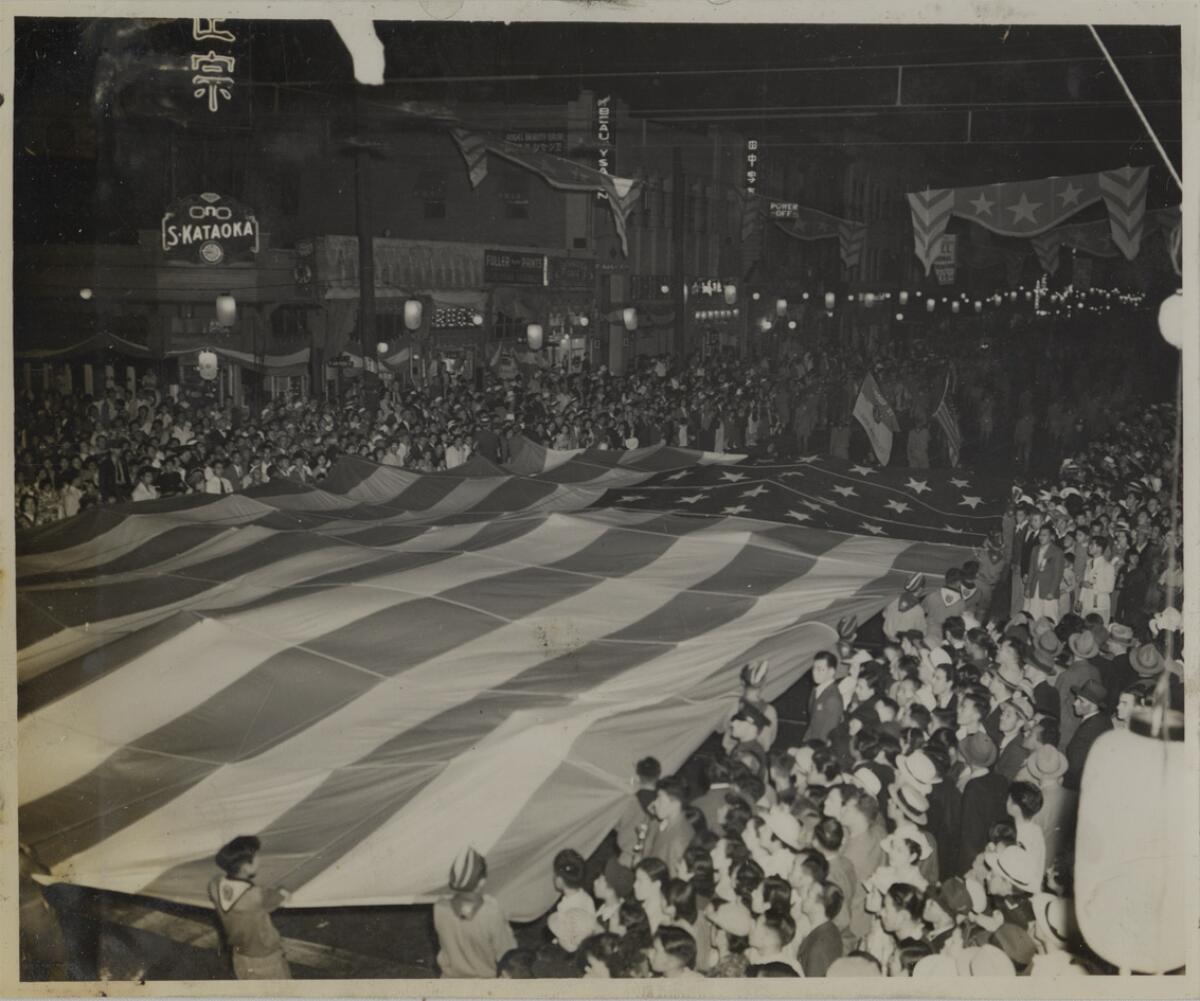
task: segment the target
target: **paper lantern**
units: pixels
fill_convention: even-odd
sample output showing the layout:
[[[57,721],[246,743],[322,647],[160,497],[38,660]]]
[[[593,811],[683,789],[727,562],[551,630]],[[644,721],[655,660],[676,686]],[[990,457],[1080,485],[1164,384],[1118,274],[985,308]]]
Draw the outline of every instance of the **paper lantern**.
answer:
[[[1074,878],[1076,910],[1083,938],[1097,954],[1123,971],[1159,974],[1185,965],[1188,951],[1189,881],[1183,878],[1197,849],[1196,835],[1180,817],[1195,783],[1189,772],[1181,713],[1166,713],[1173,740],[1149,736],[1152,714],[1161,710],[1146,709],[1131,719],[1129,729],[1109,731],[1093,743],[1083,773],[1076,838]]]
[[[578,325],[585,328],[588,326],[590,321],[588,316],[584,315],[579,317],[578,321]]]
[[[876,297],[874,293],[867,292],[863,296],[863,302],[866,307],[871,308],[876,304]]]
[[[737,288],[735,284],[730,283],[725,285],[723,289],[723,293],[724,301],[729,305],[733,305],[737,299]]]
[[[759,300],[761,296],[759,292],[755,291],[752,295],[752,300],[757,301]]]
[[[482,313],[476,312],[472,318],[474,326],[482,326],[484,322],[484,317]]]
[[[410,299],[405,302],[403,312],[404,324],[407,330],[412,331],[416,331],[421,327],[423,314],[423,305],[420,300],[414,299]]]
[[[526,335],[528,347],[532,350],[536,351],[541,349],[543,344],[543,337],[544,333],[543,328],[540,324],[532,323],[527,326]]]
[[[660,292],[665,295],[670,293],[670,286],[666,284],[660,285]]]
[[[932,298],[928,298],[925,305],[927,312],[932,313],[935,311],[936,305],[936,301]]]
[[[836,302],[836,295],[832,292],[827,292],[824,296],[824,304],[827,311],[831,311],[835,308]]]
[[[951,303],[951,311],[957,315],[960,311],[960,304],[957,300]]]
[[[810,295],[807,291],[802,293],[802,300],[804,301],[808,301],[810,297]]]
[[[1033,295],[1032,291],[1027,290],[1024,294],[1025,300],[1029,301],[1033,299]]]
[[[903,322],[904,318],[904,314],[901,312],[897,312],[895,315],[895,320],[898,322]]]
[[[772,327],[772,321],[768,318],[765,317],[760,320],[760,329],[765,333],[769,332]]]
[[[1018,297],[1017,291],[1009,291],[1009,297],[1010,301],[1016,301]]]
[[[797,322],[794,320],[790,320],[787,325],[789,330],[793,330],[797,329]]]
[[[907,291],[902,290],[898,294],[898,301],[901,306],[907,305],[909,295]]]
[[[1163,300],[1158,312],[1158,322],[1160,331],[1164,339],[1175,348],[1180,349],[1182,345],[1184,321],[1182,289]]]
[[[383,355],[387,353],[389,347],[387,341],[381,341],[377,343],[377,354]]]
[[[979,300],[974,300],[974,311],[978,314],[982,312],[982,302]]]
[[[638,317],[636,308],[628,307],[622,310],[622,317],[624,325],[627,331],[636,331],[638,327]]]
[[[236,322],[237,314],[236,299],[230,293],[225,293],[218,296],[216,300],[216,314],[217,322],[222,326],[230,327]]]
[[[81,298],[85,300],[89,300],[93,297],[93,292],[91,288],[85,288],[81,288],[79,293]]]
[[[776,299],[775,307],[776,315],[781,317],[786,314],[788,306],[787,300],[783,298]]]
[[[218,357],[215,351],[208,349],[199,351],[197,369],[201,379],[208,381],[212,381],[216,379],[218,375]]]

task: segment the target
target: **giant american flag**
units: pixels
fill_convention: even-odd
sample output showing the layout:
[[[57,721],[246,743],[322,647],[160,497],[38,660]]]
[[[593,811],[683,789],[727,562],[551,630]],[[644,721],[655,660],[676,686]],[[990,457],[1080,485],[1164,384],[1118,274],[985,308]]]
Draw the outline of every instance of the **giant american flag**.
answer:
[[[552,905],[551,859],[564,846],[588,852],[602,840],[629,794],[628,778],[637,759],[653,753],[669,771],[679,766],[729,710],[746,660],[769,658],[768,696],[774,699],[799,679],[815,652],[834,643],[839,618],[876,614],[913,572],[937,573],[964,560],[997,518],[1004,486],[958,473],[883,469],[806,456],[789,465],[767,465],[665,447],[618,451],[557,452],[523,441],[504,468],[477,457],[449,473],[421,474],[346,457],[320,487],[276,482],[234,496],[196,495],[100,509],[25,533],[18,539],[19,833],[60,880],[204,905],[214,850],[236,834],[256,833],[264,842],[259,878],[293,890],[292,907],[425,902],[444,891],[450,861],[468,843],[489,857],[489,885],[514,919],[532,919]]]

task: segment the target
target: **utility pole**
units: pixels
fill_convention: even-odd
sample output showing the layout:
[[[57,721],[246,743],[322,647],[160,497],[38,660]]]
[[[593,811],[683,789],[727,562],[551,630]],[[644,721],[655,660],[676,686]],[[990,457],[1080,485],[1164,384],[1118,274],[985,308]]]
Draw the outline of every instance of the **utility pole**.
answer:
[[[356,231],[358,242],[359,282],[359,327],[360,347],[363,359],[363,402],[370,414],[378,409],[379,400],[378,375],[368,368],[368,363],[377,359],[376,339],[375,276],[373,249],[371,178],[370,174],[372,152],[364,134],[364,123],[360,96],[356,93],[355,99],[356,125],[359,133],[354,153],[356,206]]]
[[[673,353],[679,361],[687,355],[687,329],[684,256],[686,243],[684,231],[685,215],[685,200],[682,152],[680,146],[675,146],[673,152],[672,187],[672,255],[671,284],[674,312],[673,339]]]

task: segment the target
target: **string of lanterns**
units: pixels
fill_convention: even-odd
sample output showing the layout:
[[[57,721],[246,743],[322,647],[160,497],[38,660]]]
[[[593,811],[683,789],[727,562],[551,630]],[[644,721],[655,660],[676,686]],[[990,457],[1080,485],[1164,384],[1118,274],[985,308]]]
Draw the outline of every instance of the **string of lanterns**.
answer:
[[[926,314],[933,314],[948,307],[952,315],[958,315],[966,311],[980,316],[984,311],[1029,303],[1036,316],[1081,315],[1086,312],[1099,314],[1121,307],[1136,309],[1143,306],[1146,296],[1144,292],[1124,290],[1118,287],[1078,289],[1072,284],[1053,292],[1049,290],[1047,277],[1043,276],[1034,286],[1028,288],[1023,285],[976,298],[965,292],[954,294],[936,294],[922,289],[878,292],[863,291],[844,294],[846,305],[859,305],[868,309],[894,301],[898,308],[894,318],[900,323],[905,319],[904,306],[923,304]],[[839,295],[827,290],[821,300],[827,315],[832,316],[838,307]],[[788,315],[788,301],[780,297],[775,303],[775,317],[782,318]],[[767,333],[775,324],[770,315],[765,315],[757,322],[760,329]],[[806,303],[811,297],[810,292],[802,292],[801,299]],[[796,329],[795,320],[788,320],[788,329]],[[761,299],[760,293],[754,292],[751,299]]]

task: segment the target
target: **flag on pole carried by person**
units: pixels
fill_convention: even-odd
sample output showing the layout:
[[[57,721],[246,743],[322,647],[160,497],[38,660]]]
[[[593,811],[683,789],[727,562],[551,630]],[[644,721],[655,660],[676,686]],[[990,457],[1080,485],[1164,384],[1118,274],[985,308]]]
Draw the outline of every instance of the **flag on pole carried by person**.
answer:
[[[900,429],[893,409],[886,399],[872,373],[868,373],[861,386],[855,405],[853,413],[865,431],[880,465],[886,466],[890,459],[894,433]]]
[[[962,443],[962,436],[957,414],[950,399],[955,383],[955,370],[952,364],[948,371],[943,395],[934,413],[935,418],[945,438],[951,465],[957,467]]]

